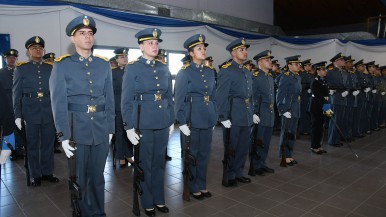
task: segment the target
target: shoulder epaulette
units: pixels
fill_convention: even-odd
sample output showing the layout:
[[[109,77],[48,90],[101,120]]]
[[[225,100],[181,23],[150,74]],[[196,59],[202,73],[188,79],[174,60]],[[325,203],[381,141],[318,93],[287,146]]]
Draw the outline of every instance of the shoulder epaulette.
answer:
[[[64,55],[63,55],[59,57],[54,59],[55,62],[59,62],[63,59],[72,56],[70,54],[66,54]]]
[[[116,69],[118,67],[112,67],[112,70]]]
[[[20,61],[22,62],[18,62],[17,61],[16,66],[20,66],[25,64],[29,62],[26,61]]]
[[[140,59],[138,59],[128,62],[127,66],[128,65],[129,65],[133,64],[139,60]]]
[[[156,59],[154,60],[157,61],[163,64],[166,64],[166,62]]]
[[[180,68],[183,70],[184,70],[190,66],[190,63],[188,63],[184,65]]]
[[[349,71],[352,73],[350,74],[355,74],[357,73],[353,70],[354,71]]]
[[[109,59],[105,57],[99,55],[95,55],[95,57],[97,57],[106,61],[107,62],[109,62]]]
[[[290,74],[290,72],[288,71],[284,73],[284,75],[289,76]]]
[[[299,75],[299,72],[294,72],[295,75]]]
[[[51,62],[42,62],[44,63],[52,66],[54,64]]]
[[[259,75],[259,71],[257,70],[253,72],[252,75],[256,77]]]
[[[272,77],[273,76],[272,73],[267,73],[269,74],[267,75]]]
[[[213,66],[206,66],[208,65],[204,66],[207,67],[211,69],[215,69],[214,68]]]
[[[227,63],[221,66],[221,67],[225,69],[228,68],[231,64],[232,63]]]

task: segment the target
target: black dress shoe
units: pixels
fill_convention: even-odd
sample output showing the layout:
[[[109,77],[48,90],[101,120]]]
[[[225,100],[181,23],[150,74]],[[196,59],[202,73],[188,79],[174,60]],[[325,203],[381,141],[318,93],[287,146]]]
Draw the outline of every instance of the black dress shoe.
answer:
[[[323,153],[328,153],[326,150],[322,149],[319,150]]]
[[[291,160],[291,162],[287,162],[285,163],[289,166],[294,166],[294,164]]]
[[[151,216],[152,217],[156,216],[155,209],[154,208],[150,210],[146,210],[145,208],[145,213],[147,216]]]
[[[209,191],[205,192],[201,191],[201,194],[205,197],[209,197],[207,198],[212,197],[212,195]]]
[[[35,187],[40,186],[41,186],[41,178],[40,177],[38,178],[33,178],[31,184],[31,185]]]
[[[155,205],[155,206],[157,209],[159,211],[163,213],[169,213],[169,210],[167,206],[166,205],[162,206]]]
[[[299,163],[295,160],[290,161],[294,164],[298,164]]]
[[[165,156],[165,160],[169,161],[173,160],[172,159],[170,156],[166,155]]]
[[[196,195],[192,193],[190,193],[192,197],[198,200],[203,200],[204,199],[204,195],[201,193],[197,195]]]
[[[222,183],[223,186],[226,187],[236,187],[237,186],[237,182],[236,179],[229,179],[227,183],[223,182]]]
[[[265,176],[265,174],[263,170],[264,169],[256,169],[255,171],[256,175],[263,176]]]
[[[320,155],[324,153],[320,150],[316,149],[311,149],[312,153],[313,153]]]
[[[268,167],[265,167],[261,169],[263,170],[263,171],[267,173],[274,173],[275,172],[274,169],[272,169]]]
[[[239,182],[244,183],[250,183],[251,181],[251,179],[246,177],[238,177],[235,179]]]
[[[50,183],[55,183],[59,182],[59,179],[51,174],[52,175],[43,175],[41,179],[45,181],[52,182]]]

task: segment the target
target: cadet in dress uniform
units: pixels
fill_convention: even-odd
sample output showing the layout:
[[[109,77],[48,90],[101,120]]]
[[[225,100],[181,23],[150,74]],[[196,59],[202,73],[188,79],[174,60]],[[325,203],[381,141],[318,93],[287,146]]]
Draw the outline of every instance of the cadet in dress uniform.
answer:
[[[111,68],[114,68],[118,66],[118,64],[116,60],[116,59],[115,55],[113,58],[112,56],[109,60],[109,61]]]
[[[269,50],[266,50],[256,55],[253,59],[257,61],[258,66],[259,70],[252,73],[253,87],[254,118],[254,123],[258,124],[258,128],[256,138],[261,145],[257,145],[257,152],[260,157],[257,161],[253,161],[254,163],[255,173],[262,176],[266,173],[274,173],[274,170],[268,167],[266,161],[270,145],[271,138],[273,130],[275,114],[274,113],[274,82],[271,71],[272,67],[271,59],[274,59]]]
[[[280,120],[278,109],[277,110],[276,96],[278,84],[276,81],[277,77],[281,74],[280,65],[278,62],[278,60],[272,60],[272,75],[274,82],[274,101],[275,99],[274,108],[274,115],[275,113],[274,125],[273,129],[276,131],[280,131],[281,119]]]
[[[329,93],[330,97],[332,110],[334,113],[334,119],[337,125],[342,129],[344,122],[344,116],[345,108],[347,104],[346,96],[350,93],[346,89],[345,85],[347,80],[348,74],[343,68],[345,64],[345,60],[343,54],[339,53],[330,60],[333,64],[333,69],[327,71],[326,80],[328,85],[330,89]],[[330,121],[328,131],[328,144],[332,146],[339,147],[343,145],[341,142],[343,139],[338,133],[336,126],[333,121]]]
[[[319,154],[328,153],[321,147],[323,135],[323,125],[325,121],[325,114],[331,115],[333,113],[329,107],[328,99],[329,91],[327,83],[325,79],[326,74],[325,61],[312,65],[317,74],[312,83],[311,84],[311,92],[312,96],[310,104],[311,124],[312,128],[311,132],[311,151],[314,153]],[[325,108],[326,104],[328,108]]]
[[[348,140],[349,141],[353,141],[353,128],[354,110],[357,106],[357,97],[359,93],[358,86],[357,77],[354,70],[353,69],[353,62],[356,61],[350,57],[352,56],[349,56],[345,57],[345,70],[348,74],[347,79],[345,86],[349,92],[349,93],[346,98],[347,98],[347,105],[345,109],[345,113],[344,122],[343,128],[345,136]]]
[[[124,129],[121,111],[121,101],[122,83],[122,79],[124,72],[125,67],[128,62],[128,54],[129,48],[120,48],[115,50],[114,51],[115,55],[115,59],[118,64],[118,66],[112,69],[113,87],[114,91],[115,109],[115,140],[116,154],[116,158],[120,160],[120,167],[123,168],[127,166],[127,162],[133,163],[132,156],[133,158],[133,147],[127,137]]]
[[[49,53],[45,54],[42,58],[45,63],[53,64],[54,62],[55,57],[55,53]]]
[[[135,36],[138,40],[139,47],[144,54],[134,62],[129,62],[125,69],[122,87],[122,114],[126,132],[128,137],[134,146],[140,142],[140,166],[144,172],[144,181],[140,182],[143,192],[141,199],[141,204],[148,216],[155,216],[154,206],[161,212],[166,213],[170,211],[165,204],[164,188],[165,155],[169,137],[169,128],[174,122],[174,103],[172,97],[172,83],[171,74],[166,64],[154,59],[158,54],[161,32],[159,28],[148,28],[138,32]],[[139,130],[142,136],[141,138],[135,131],[138,117],[139,119]],[[140,118],[138,115],[138,105],[141,105]]]
[[[230,43],[225,49],[230,52],[233,60],[221,66],[218,76],[217,91],[216,98],[217,100],[219,120],[223,126],[223,137],[225,141],[226,133],[225,128],[230,128],[230,149],[233,149],[235,152],[234,156],[229,156],[231,164],[229,166],[228,173],[229,181],[228,179],[229,186],[236,186],[237,182],[248,183],[252,181],[243,175],[243,171],[250,144],[250,139],[249,139],[252,123],[253,125],[252,96],[252,83],[251,72],[243,66],[243,62],[247,60],[248,53],[246,49],[250,47],[250,45],[246,43],[244,38],[238,38]],[[230,110],[232,111],[230,115]]]
[[[214,57],[210,56],[206,58],[205,59],[204,65],[212,69],[214,73],[215,79],[216,85],[217,83],[217,78],[218,74],[217,76],[217,71],[213,66],[213,58]]]
[[[286,161],[287,165],[294,166],[292,165],[299,163],[293,159],[293,152],[295,144],[298,122],[300,115],[300,107],[301,83],[301,79],[299,75],[300,65],[301,61],[299,60],[300,54],[295,56],[285,58],[288,69],[288,71],[283,73],[280,77],[278,84],[278,90],[276,98],[277,105],[279,113],[281,116],[281,125],[280,142],[280,149],[283,142],[285,129],[285,122],[289,121],[288,127],[288,131],[290,134],[288,146],[285,148],[286,154],[285,152]]]
[[[367,100],[365,105],[366,105],[365,114],[367,117],[365,124],[366,130],[366,134],[372,134],[371,130],[373,130],[374,129],[372,123],[372,114],[374,110],[374,100],[376,92],[373,74],[376,68],[375,67],[375,61],[371,61],[365,64],[367,73],[368,72],[365,76],[368,83],[368,88],[364,91],[368,91],[366,93],[366,98]]]
[[[212,67],[205,66],[204,63],[206,56],[206,48],[208,45],[205,41],[205,36],[202,34],[197,34],[187,39],[184,43],[184,48],[187,49],[192,60],[190,64],[184,65],[177,75],[175,85],[175,106],[176,118],[181,132],[186,136],[190,136],[191,140],[190,147],[191,154],[196,157],[197,165],[191,167],[192,173],[194,179],[189,182],[189,190],[194,198],[201,200],[205,197],[211,197],[211,193],[207,189],[206,182],[207,170],[207,166],[210,154],[212,140],[213,128],[217,122],[217,112],[215,94],[216,93],[215,78]],[[190,122],[190,129],[186,124]]]
[[[94,35],[97,31],[95,22],[92,17],[82,15],[73,19],[66,27],[66,33],[71,39],[75,46],[76,52],[71,55],[67,54],[56,59],[54,65],[50,82],[51,98],[57,134],[67,157],[72,157],[75,151],[77,182],[80,186],[82,198],[79,202],[82,216],[106,216],[104,208],[104,196],[105,182],[103,173],[109,149],[109,143],[115,130],[115,115],[114,100],[111,68],[107,59],[93,55],[91,50],[94,43]],[[74,139],[76,143],[76,150],[69,145],[70,133],[70,116],[73,112],[73,125]]]
[[[49,86],[49,79],[51,74],[52,66],[53,65],[41,62],[44,51],[44,40],[38,36],[34,36],[26,41],[25,46],[30,59],[30,62],[19,62],[14,73],[13,92],[13,100],[15,119],[15,123],[20,130],[22,127],[21,121],[25,121],[26,131],[28,160],[30,173],[32,180],[32,186],[41,186],[41,180],[45,180],[51,182],[57,182],[60,180],[53,176],[54,166],[54,160],[53,156],[54,152],[55,132],[55,128],[52,113]]]
[[[382,103],[380,112],[379,123],[380,124],[379,127],[381,128],[385,128],[386,109],[386,73],[386,66],[382,66],[380,67],[381,73],[381,86],[380,93],[382,97]]]
[[[7,100],[7,105],[8,105],[12,115],[14,115],[13,105],[12,98],[12,88],[14,77],[14,71],[15,69],[18,56],[18,51],[14,49],[6,50],[3,54],[6,64],[6,66],[1,69],[0,70],[0,83],[2,84],[6,98],[2,100]],[[15,123],[13,127],[14,131],[15,139],[16,142],[15,147],[16,145],[16,150],[12,152],[12,156],[11,160],[16,160],[19,154],[22,156],[22,153],[19,153],[22,148],[24,145],[24,140],[22,136],[20,131],[16,129],[18,128],[16,127]]]
[[[379,66],[379,64],[377,64],[373,74],[374,85],[374,89],[372,90],[374,98],[374,106],[373,111],[371,114],[372,130],[376,131],[380,130],[379,125],[379,115],[382,104],[382,96],[380,93],[381,88],[382,84],[381,77],[381,72]]]
[[[313,80],[313,76],[311,74],[311,70],[312,66],[311,59],[308,59],[304,61],[303,60],[302,65],[304,69],[301,73],[300,71],[299,74],[301,78],[302,89],[300,106],[300,113],[301,113],[299,121],[299,128],[298,130],[299,134],[308,135],[310,134],[311,130],[311,119],[310,114],[308,110],[311,96],[311,91],[310,87]]]
[[[365,121],[366,116],[363,112],[365,105],[366,97],[366,93],[364,92],[367,87],[367,82],[364,75],[365,71],[365,66],[364,64],[363,59],[358,61],[354,64],[355,70],[355,74],[357,82],[357,87],[359,92],[357,96],[356,97],[357,105],[353,110],[353,119],[352,132],[354,137],[360,138],[364,137],[363,124]]]

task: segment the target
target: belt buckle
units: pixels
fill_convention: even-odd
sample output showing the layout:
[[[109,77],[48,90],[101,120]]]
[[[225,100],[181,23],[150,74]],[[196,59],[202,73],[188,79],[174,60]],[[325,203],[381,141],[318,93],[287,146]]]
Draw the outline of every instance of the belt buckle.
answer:
[[[273,110],[273,104],[271,104],[273,103],[269,104],[269,109],[272,110]]]
[[[44,96],[44,92],[37,92],[37,98],[43,98]]]
[[[154,101],[158,101],[162,100],[162,94],[161,93],[157,93],[155,94],[154,95],[154,99],[155,97]]]
[[[249,104],[250,102],[249,98],[245,99],[245,104]]]
[[[96,105],[87,105],[87,113],[92,113],[96,112]]]
[[[209,96],[204,96],[203,99],[204,97],[204,102],[208,103],[210,98]]]

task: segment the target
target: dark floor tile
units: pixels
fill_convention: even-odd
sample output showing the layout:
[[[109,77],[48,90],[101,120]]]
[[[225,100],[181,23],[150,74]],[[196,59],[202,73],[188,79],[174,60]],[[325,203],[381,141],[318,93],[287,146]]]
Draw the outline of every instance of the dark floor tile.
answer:
[[[310,211],[313,214],[319,215],[325,217],[337,217],[344,216],[350,213],[350,212],[345,211],[334,207],[323,204],[322,204]]]
[[[292,194],[294,194],[295,195],[300,193],[308,189],[307,188],[303,187],[302,186],[289,183],[285,183],[281,185],[275,188],[275,189],[286,192]]]
[[[284,202],[284,206],[285,205],[299,209],[306,211],[308,211],[314,208],[319,205],[319,203],[315,201],[309,200],[305,198],[298,196],[294,196],[296,197],[291,198],[288,200]]]
[[[219,195],[221,196],[215,196],[211,198],[207,199],[204,200],[203,203],[208,206],[220,211],[235,205],[239,203],[231,198],[229,198]]]
[[[245,185],[240,187],[241,189],[254,194],[256,195],[261,194],[271,189],[271,188],[265,186],[261,184],[255,183],[249,183],[251,184]]]
[[[276,216],[283,217],[296,217],[300,216],[305,213],[306,213],[306,211],[298,209],[294,207],[289,206],[284,204],[280,204],[268,210],[267,212]]]
[[[105,204],[105,212],[109,214],[109,215],[113,215],[118,214],[125,212],[129,210],[131,211],[132,210],[132,206],[130,206],[122,201],[117,199],[106,203]]]
[[[324,204],[338,208],[346,211],[349,212],[355,209],[361,203],[350,199],[344,198],[338,195],[332,197],[328,199],[324,202]]]
[[[222,194],[223,196],[236,201],[242,202],[248,200],[256,195],[247,191],[242,190],[239,188],[235,188],[235,189],[226,193]]]
[[[214,208],[208,206],[203,203],[195,203],[194,205],[184,208],[181,210],[179,211],[186,215],[194,217],[197,216],[197,217],[208,216],[215,213],[219,211]]]
[[[377,217],[384,217],[386,214],[386,209],[382,209],[377,207],[365,204],[364,204],[360,206],[352,213],[366,216]]]
[[[286,193],[286,192],[275,189],[270,190],[260,195],[261,196],[272,200],[278,202],[283,202],[295,196],[294,194]]]
[[[259,210],[249,206],[242,204],[238,204],[236,205],[231,207],[223,211],[229,215],[236,217],[247,217],[256,216],[262,213],[263,212]]]
[[[8,204],[10,205],[1,206],[0,209],[0,216],[3,217],[18,217],[25,216],[21,209],[19,208],[17,204]]]
[[[31,217],[47,217],[58,216],[62,216],[65,214],[55,206],[52,204],[38,204],[32,209],[24,209],[26,216]]]
[[[309,189],[297,195],[307,199],[315,201],[320,203],[326,200],[332,196],[332,194],[329,194],[313,190]]]
[[[266,211],[273,207],[277,205],[277,202],[273,200],[269,199],[265,197],[260,196],[256,196],[244,202],[244,204],[248,205],[254,208],[264,211]]]
[[[14,204],[17,202],[14,199],[11,195],[6,195],[8,196],[1,196],[0,199],[0,207],[2,207],[8,205]],[[2,192],[1,195],[3,195]]]

